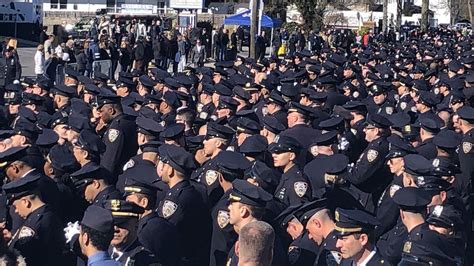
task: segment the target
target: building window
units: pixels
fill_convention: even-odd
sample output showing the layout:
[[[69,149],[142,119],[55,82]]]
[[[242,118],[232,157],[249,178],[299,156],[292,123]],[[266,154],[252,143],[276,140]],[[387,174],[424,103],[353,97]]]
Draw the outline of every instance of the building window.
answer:
[[[51,9],[67,9],[67,0],[51,0]]]

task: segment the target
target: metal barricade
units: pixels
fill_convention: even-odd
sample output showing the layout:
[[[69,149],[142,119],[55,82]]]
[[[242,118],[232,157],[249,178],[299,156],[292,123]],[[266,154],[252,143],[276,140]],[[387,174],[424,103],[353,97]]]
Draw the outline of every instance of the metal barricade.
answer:
[[[104,74],[107,75],[111,80],[112,74],[112,64],[111,60],[97,60],[92,63],[93,74],[99,72]]]

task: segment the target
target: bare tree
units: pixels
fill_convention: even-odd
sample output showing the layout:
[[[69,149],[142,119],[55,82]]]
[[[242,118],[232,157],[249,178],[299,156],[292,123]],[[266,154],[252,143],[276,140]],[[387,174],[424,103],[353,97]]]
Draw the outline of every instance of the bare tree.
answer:
[[[383,0],[383,12],[382,29],[383,33],[385,33],[387,32],[388,22],[388,0]]]
[[[429,0],[422,0],[421,17],[421,24],[420,26],[421,30],[426,32],[428,28],[428,18],[429,4]]]

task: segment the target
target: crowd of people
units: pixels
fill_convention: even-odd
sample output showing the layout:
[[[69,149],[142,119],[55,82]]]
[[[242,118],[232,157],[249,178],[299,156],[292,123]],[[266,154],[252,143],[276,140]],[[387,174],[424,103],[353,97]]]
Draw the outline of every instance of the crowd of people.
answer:
[[[469,265],[473,264],[472,181],[474,173],[474,37],[454,30],[436,29],[424,33],[416,30],[399,41],[391,35],[361,36],[342,31],[330,42],[325,34],[299,32],[298,48],[289,47],[286,55],[260,56],[256,59],[236,55],[233,59],[220,55],[212,67],[203,66],[210,36],[196,39],[194,47],[179,44],[188,38],[186,33],[163,32],[158,21],[148,31],[137,21],[125,31],[101,20],[96,34],[82,45],[66,37],[52,50],[54,36],[45,34],[34,59],[36,78],[21,78],[20,58],[13,47],[4,47],[3,106],[0,110],[0,167],[4,179],[0,201],[0,224],[3,230],[0,254],[7,261],[32,265],[349,265]],[[90,61],[111,58],[114,52],[118,75],[112,78],[89,67]],[[52,59],[58,62],[77,62],[76,70],[65,63],[65,76],[60,85],[51,77],[47,67],[39,67]],[[170,60],[162,56],[160,38],[177,43]],[[182,64],[177,55],[188,51],[198,55],[197,65]],[[276,36],[286,35],[282,29]]]

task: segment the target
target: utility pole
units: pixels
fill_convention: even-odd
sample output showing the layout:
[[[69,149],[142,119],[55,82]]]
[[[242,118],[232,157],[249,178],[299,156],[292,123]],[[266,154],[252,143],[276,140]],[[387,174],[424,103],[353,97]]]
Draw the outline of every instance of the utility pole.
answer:
[[[426,32],[428,29],[428,14],[429,4],[429,0],[422,0],[421,17],[421,23],[420,28],[421,26],[421,31]]]
[[[249,42],[250,57],[255,59],[256,57],[256,51],[255,47],[256,41],[256,37],[258,26],[259,21],[258,18],[258,6],[259,0],[252,0],[251,3],[252,3],[251,8],[251,16],[250,37],[250,44]]]
[[[388,23],[388,0],[384,0],[383,3],[383,16],[382,27],[382,31],[384,34],[387,33]]]

